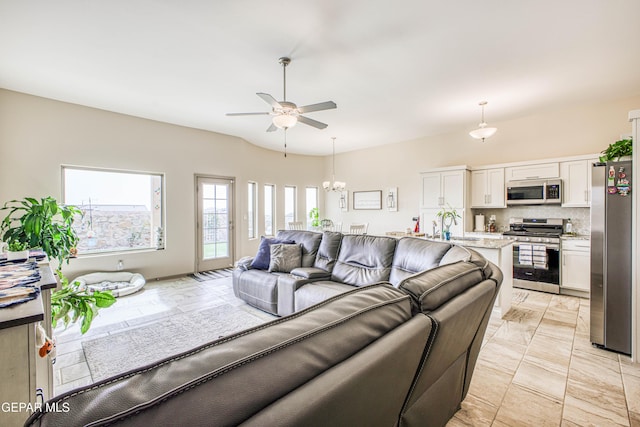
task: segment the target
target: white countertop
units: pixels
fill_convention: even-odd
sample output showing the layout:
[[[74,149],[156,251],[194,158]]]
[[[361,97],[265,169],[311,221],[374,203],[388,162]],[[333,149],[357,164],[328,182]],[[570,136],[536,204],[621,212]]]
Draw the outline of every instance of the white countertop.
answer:
[[[575,235],[563,234],[562,236],[561,234],[561,239],[566,240],[590,240],[590,235],[581,235],[577,234]]]
[[[501,249],[508,246],[512,245],[515,241],[514,239],[504,238],[483,238],[469,237],[457,238],[453,237],[450,241],[452,243],[467,247],[473,248],[496,249]]]

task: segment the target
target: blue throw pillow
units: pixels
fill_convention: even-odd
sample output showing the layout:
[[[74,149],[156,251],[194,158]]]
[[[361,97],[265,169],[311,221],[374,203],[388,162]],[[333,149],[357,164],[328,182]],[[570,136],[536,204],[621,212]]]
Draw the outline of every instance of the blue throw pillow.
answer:
[[[251,264],[251,268],[255,269],[268,270],[270,263],[270,248],[272,244],[278,244],[282,243],[287,244],[292,244],[296,242],[289,240],[284,240],[273,238],[267,238],[262,235],[258,251],[254,259]]]

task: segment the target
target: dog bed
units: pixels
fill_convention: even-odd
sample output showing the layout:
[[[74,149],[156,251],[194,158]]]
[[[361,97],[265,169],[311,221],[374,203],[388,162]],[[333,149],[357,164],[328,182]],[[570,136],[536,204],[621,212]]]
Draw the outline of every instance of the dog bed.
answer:
[[[97,272],[81,276],[77,278],[72,282],[80,289],[86,289],[90,292],[111,290],[114,297],[118,297],[134,293],[141,289],[146,283],[145,279],[140,273],[122,272]]]

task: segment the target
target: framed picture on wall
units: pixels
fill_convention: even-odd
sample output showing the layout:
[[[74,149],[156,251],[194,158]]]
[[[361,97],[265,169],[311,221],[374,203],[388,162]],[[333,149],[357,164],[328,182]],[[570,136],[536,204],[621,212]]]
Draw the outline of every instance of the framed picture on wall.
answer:
[[[352,204],[354,210],[378,210],[382,209],[382,190],[377,190],[375,191],[353,191],[353,206]]]

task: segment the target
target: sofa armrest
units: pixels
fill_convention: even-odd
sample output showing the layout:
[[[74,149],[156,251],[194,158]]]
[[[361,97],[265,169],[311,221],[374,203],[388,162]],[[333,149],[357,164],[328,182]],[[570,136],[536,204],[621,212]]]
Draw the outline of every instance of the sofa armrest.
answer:
[[[320,268],[314,267],[299,267],[301,268],[296,268],[291,271],[292,275],[307,279],[317,280],[322,279],[329,279],[332,275],[327,271]]]
[[[277,310],[279,316],[286,316],[295,313],[295,293],[300,287],[313,281],[313,280],[290,274],[291,275],[283,275],[278,278],[278,306]]]
[[[235,267],[242,270],[246,271],[252,268],[251,265],[253,261],[254,257],[250,256],[245,256],[240,259],[235,263]]]
[[[482,269],[472,262],[459,261],[454,263],[440,266],[409,277],[401,282],[398,287],[400,289],[411,296],[414,312],[418,312],[427,313],[436,309],[448,301],[484,280]]]

